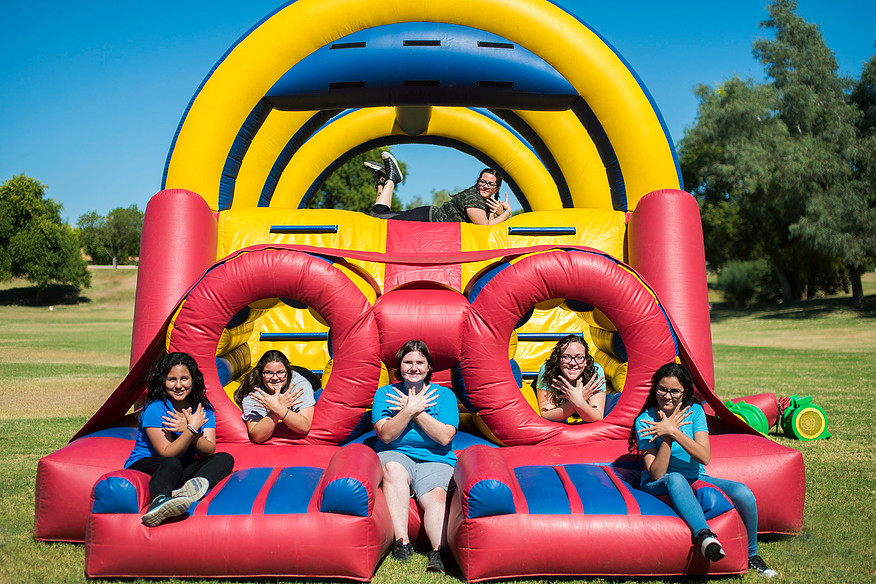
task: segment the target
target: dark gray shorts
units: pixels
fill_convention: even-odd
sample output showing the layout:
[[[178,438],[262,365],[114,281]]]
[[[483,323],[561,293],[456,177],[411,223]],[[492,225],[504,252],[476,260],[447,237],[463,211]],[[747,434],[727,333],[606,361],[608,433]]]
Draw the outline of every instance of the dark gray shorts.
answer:
[[[418,498],[432,490],[440,487],[446,491],[453,475],[453,467],[448,464],[440,462],[416,462],[407,455],[397,451],[392,450],[379,452],[378,455],[383,466],[390,462],[395,462],[403,466],[408,473],[413,494]]]

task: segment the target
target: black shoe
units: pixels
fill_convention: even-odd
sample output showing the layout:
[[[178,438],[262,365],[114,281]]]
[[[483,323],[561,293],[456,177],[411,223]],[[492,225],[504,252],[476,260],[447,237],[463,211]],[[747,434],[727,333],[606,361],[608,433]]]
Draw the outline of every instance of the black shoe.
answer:
[[[756,570],[759,574],[768,578],[772,578],[778,575],[776,570],[770,569],[759,555],[755,555],[748,558],[748,568]]]
[[[403,179],[403,175],[399,166],[396,160],[391,153],[387,151],[383,151],[381,155],[384,161],[384,168],[387,180],[394,182],[397,186]]]
[[[410,560],[413,552],[413,546],[412,542],[404,543],[402,539],[400,538],[394,542],[392,552],[393,558],[402,562],[406,562]]]
[[[697,548],[701,551],[702,555],[711,561],[717,561],[723,559],[725,555],[723,548],[713,532],[709,530],[702,530],[697,535]]]
[[[369,169],[374,174],[374,178],[375,182],[378,186],[382,186],[386,180],[386,172],[383,165],[375,162],[368,161],[364,161],[363,163],[365,167]]]
[[[426,569],[427,572],[437,572],[444,573],[445,569],[442,557],[441,548],[435,550],[430,550],[428,553],[428,563]]]

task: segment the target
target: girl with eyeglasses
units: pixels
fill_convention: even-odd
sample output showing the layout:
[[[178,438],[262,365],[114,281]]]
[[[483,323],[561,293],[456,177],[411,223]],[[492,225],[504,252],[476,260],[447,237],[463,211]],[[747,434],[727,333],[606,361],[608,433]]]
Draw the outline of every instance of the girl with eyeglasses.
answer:
[[[303,376],[294,371],[287,357],[279,350],[269,350],[261,358],[254,369],[248,373],[240,387],[235,391],[234,399],[243,412],[242,417],[246,425],[251,440],[256,443],[261,443],[269,439],[278,425],[284,425],[296,434],[306,435],[309,431],[312,423],[315,402],[313,386]]]
[[[579,335],[571,334],[559,340],[553,349],[549,358],[541,367],[535,384],[540,414],[545,419],[562,422],[571,417],[577,422],[576,415],[583,422],[599,421],[604,417],[606,400],[605,387],[605,375],[601,366],[592,359],[586,341]]]
[[[736,508],[746,528],[748,541],[749,568],[769,578],[778,574],[769,568],[757,554],[757,507],[755,498],[749,487],[739,482],[707,476],[703,468],[710,462],[710,440],[705,414],[702,406],[694,401],[694,387],[691,375],[685,366],[671,362],[659,368],[652,377],[649,395],[630,435],[630,453],[635,448],[643,457],[644,469],[641,475],[640,489],[655,496],[668,494],[677,513],[687,524],[695,538],[696,549],[711,561],[721,560],[725,555],[717,536],[709,529],[702,509],[691,486],[694,481],[700,480],[715,486],[726,494]]]
[[[465,222],[481,225],[494,225],[502,222],[511,217],[512,213],[506,192],[504,201],[498,199],[498,193],[502,183],[501,175],[498,170],[489,168],[482,170],[475,185],[451,196],[450,200],[439,206],[423,206],[403,211],[391,211],[392,198],[395,185],[404,179],[397,161],[389,151],[382,152],[383,166],[377,163],[365,161],[365,165],[374,173],[377,184],[377,198],[370,214],[376,218],[426,222]]]

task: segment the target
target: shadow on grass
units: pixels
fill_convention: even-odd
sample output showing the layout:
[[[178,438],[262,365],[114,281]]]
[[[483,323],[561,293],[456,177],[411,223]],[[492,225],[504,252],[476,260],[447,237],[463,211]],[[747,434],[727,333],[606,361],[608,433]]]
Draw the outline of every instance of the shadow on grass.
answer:
[[[0,306],[37,306],[70,305],[81,304],[90,302],[89,298],[81,295],[80,291],[69,285],[49,285],[40,295],[38,287],[19,287],[0,290]]]
[[[718,322],[727,319],[743,316],[752,316],[759,319],[770,320],[800,320],[828,316],[832,314],[843,312],[852,312],[862,318],[876,318],[876,295],[864,296],[863,304],[855,306],[850,298],[830,298],[801,301],[787,305],[755,306],[757,307],[735,309],[728,304],[717,304],[712,306],[711,313],[711,321]]]

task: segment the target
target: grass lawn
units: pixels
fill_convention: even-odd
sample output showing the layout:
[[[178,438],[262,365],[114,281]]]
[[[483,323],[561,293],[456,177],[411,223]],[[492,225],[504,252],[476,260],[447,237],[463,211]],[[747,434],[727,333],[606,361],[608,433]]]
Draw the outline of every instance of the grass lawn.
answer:
[[[715,306],[712,329],[718,394],[722,399],[771,391],[779,395],[812,395],[828,414],[832,439],[804,443],[774,435],[774,440],[803,452],[807,473],[807,495],[802,536],[762,540],[760,552],[781,575],[775,580],[804,584],[876,582],[876,464],[873,459],[875,442],[872,419],[876,408],[876,274],[865,275],[866,305],[853,310],[845,297],[819,299],[792,306],[736,311]],[[83,545],[44,543],[32,540],[36,461],[64,445],[127,374],[136,270],[94,270],[92,288],[84,292],[84,302],[46,307],[0,306],[0,490],[0,582],[46,583],[85,582]],[[425,557],[417,553],[410,564],[400,565],[388,558],[379,567],[373,581],[379,584],[460,580],[458,570],[445,575],[425,574]],[[752,573],[732,581],[765,582]],[[25,285],[16,282],[0,286],[0,291]],[[704,582],[700,579],[681,579],[685,582]],[[562,542],[557,542],[557,553],[562,553]],[[527,583],[554,581],[533,579]]]

